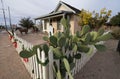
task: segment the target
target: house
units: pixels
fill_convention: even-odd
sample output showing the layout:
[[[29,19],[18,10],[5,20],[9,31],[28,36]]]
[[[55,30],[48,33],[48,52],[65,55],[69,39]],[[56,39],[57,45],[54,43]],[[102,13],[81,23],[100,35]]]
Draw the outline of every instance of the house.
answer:
[[[43,29],[43,31],[47,31],[48,33],[48,29],[51,23],[54,29],[54,33],[58,32],[58,31],[62,32],[64,30],[63,27],[60,22],[61,18],[66,17],[64,18],[69,18],[70,23],[71,27],[70,29],[73,35],[77,30],[80,30],[80,26],[78,24],[79,19],[78,14],[80,14],[81,11],[79,9],[75,8],[72,6],[64,2],[60,1],[59,2],[56,8],[50,13],[46,15],[38,17],[39,18],[35,18],[36,22],[37,20],[41,20]]]

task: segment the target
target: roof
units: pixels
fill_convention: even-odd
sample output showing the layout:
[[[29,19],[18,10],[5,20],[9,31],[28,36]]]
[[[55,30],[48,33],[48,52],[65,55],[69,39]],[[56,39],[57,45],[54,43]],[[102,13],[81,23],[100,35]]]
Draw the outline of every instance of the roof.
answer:
[[[56,16],[54,15],[61,16],[64,14],[73,14],[73,12],[69,11],[57,11],[59,12],[51,13],[47,14],[37,18],[35,18],[35,20],[47,18],[54,17]]]
[[[52,17],[56,15],[69,14],[77,14],[81,12],[80,10],[64,2],[60,1],[57,6],[53,11],[48,14],[41,16],[37,18],[35,18],[35,20],[44,18],[48,18],[52,16]],[[69,8],[70,10],[71,8],[71,11],[67,11],[61,10],[62,11],[57,11],[61,4],[62,5],[63,5]]]
[[[78,13],[82,12],[78,9],[62,1],[60,1],[56,9],[58,9],[58,7],[62,4],[63,4],[68,7],[74,11],[76,12],[74,13]]]

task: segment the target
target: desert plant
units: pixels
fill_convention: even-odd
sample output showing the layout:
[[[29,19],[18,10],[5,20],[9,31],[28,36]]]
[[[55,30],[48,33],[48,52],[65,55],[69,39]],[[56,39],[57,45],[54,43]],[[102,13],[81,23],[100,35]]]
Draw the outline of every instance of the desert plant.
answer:
[[[113,11],[109,10],[106,10],[106,8],[102,8],[100,11],[100,13],[96,13],[95,11],[91,12],[87,11],[83,9],[80,14],[79,13],[80,19],[79,24],[83,26],[86,25],[90,25],[90,26],[92,29],[97,28],[98,29],[107,22],[110,16],[111,16],[111,12]]]
[[[59,60],[60,62],[60,69],[56,64],[55,62],[54,65],[53,69],[56,75],[57,79],[63,79],[65,75],[66,71],[68,74],[70,79],[73,79],[73,76],[71,74],[71,69],[75,66],[74,59],[80,59],[81,57],[81,53],[78,52],[82,52],[87,53],[92,52],[93,48],[91,47],[94,46],[99,50],[103,51],[105,50],[105,46],[101,44],[100,44],[97,42],[104,41],[105,41],[111,38],[111,34],[110,33],[104,34],[104,30],[100,28],[98,32],[95,31],[89,32],[90,28],[88,25],[85,25],[82,29],[81,31],[77,31],[74,35],[71,34],[69,20],[67,20],[64,18],[60,20],[62,21],[61,22],[64,27],[64,31],[63,32],[59,32],[50,37],[46,36],[43,39],[48,42],[48,44],[38,45],[33,47],[32,49],[28,50],[24,49],[24,50],[20,52],[20,56],[24,58],[28,58],[34,56],[32,55],[36,55],[37,59],[37,61],[38,63],[44,65],[42,66],[46,66],[49,62],[49,61],[48,57],[45,62],[43,62],[40,60],[39,60],[37,52],[37,48],[41,49],[40,50],[40,51],[44,51],[47,58],[48,56],[48,52],[51,51],[53,53],[54,57],[55,60]],[[69,56],[67,56],[66,52],[69,52],[72,51],[71,53],[74,55],[69,54]],[[91,45],[93,46],[90,46]]]
[[[28,29],[32,27],[34,27],[34,25],[33,21],[29,18],[23,18],[19,21],[19,25]]]
[[[6,28],[2,25],[0,25],[0,29],[4,29]]]
[[[114,16],[110,19],[110,24],[112,24],[114,26],[119,26],[120,28],[120,12],[118,12],[118,14]]]

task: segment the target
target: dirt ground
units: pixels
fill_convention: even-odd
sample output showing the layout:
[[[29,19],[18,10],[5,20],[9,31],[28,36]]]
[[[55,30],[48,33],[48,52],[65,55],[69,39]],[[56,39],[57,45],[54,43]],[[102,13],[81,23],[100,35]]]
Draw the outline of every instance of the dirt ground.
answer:
[[[8,34],[5,33],[1,34],[0,32],[0,79],[31,79],[30,75],[29,74],[23,64],[22,61],[21,61],[19,56],[15,49],[12,45],[12,44],[8,38]]]
[[[81,70],[76,76],[75,79],[120,79],[120,56],[118,52],[116,52],[117,45],[118,41],[116,40],[110,40],[105,43],[105,44],[107,48],[108,49],[104,52],[97,52],[91,59]]]
[[[20,38],[24,39],[30,43],[34,45],[36,45],[45,43],[47,42],[43,40],[43,37],[46,35],[43,33],[39,33],[41,32],[35,33],[30,33],[21,35],[19,32],[16,32],[17,36],[22,37]]]
[[[120,79],[120,57],[118,52],[116,52],[117,42],[119,41],[115,40],[110,40],[105,43],[105,44],[107,48],[107,51],[103,52],[97,52],[91,59],[81,70],[75,77],[74,79]],[[20,59],[20,58],[14,48],[9,40],[7,35],[5,34],[0,34],[0,79],[30,79],[30,77],[28,73]],[[39,33],[37,34],[20,35],[19,36],[33,44],[34,44],[34,45],[39,43],[40,44],[46,41],[41,40],[43,36],[43,34],[39,34]]]
[[[104,52],[97,52],[91,59],[81,70],[75,77],[75,79],[120,79],[120,56],[118,52],[116,52],[116,51],[118,40],[110,40],[106,42],[105,45],[107,48],[108,49]],[[28,34],[28,36],[20,36],[23,38],[35,44],[43,42],[43,40],[41,39],[43,35],[39,34]],[[38,40],[39,39],[41,40]]]

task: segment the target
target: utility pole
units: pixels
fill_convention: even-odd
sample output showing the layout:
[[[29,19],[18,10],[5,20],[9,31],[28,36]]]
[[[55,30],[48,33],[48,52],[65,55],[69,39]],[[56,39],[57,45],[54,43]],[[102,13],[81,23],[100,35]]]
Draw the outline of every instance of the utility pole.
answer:
[[[8,5],[8,9],[9,17],[9,21],[11,29],[11,30],[14,36],[14,32],[11,21],[11,15],[9,6]]]
[[[8,31],[7,26],[5,13],[4,9],[4,5],[3,0],[1,0],[2,8],[4,19],[6,31]]]
[[[9,18],[10,27],[12,27],[11,18],[10,8],[8,6]]]

